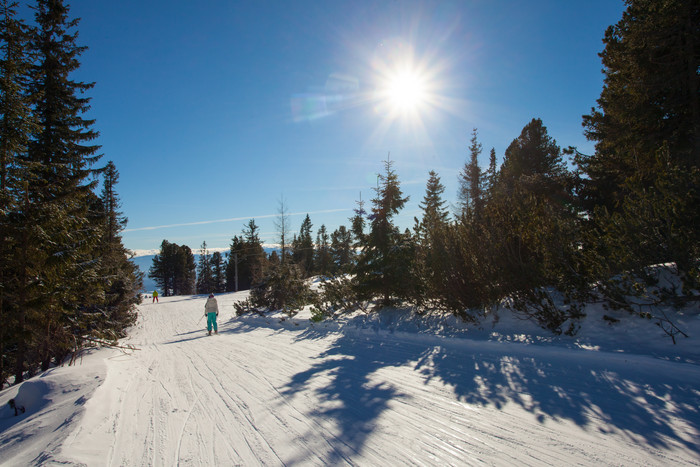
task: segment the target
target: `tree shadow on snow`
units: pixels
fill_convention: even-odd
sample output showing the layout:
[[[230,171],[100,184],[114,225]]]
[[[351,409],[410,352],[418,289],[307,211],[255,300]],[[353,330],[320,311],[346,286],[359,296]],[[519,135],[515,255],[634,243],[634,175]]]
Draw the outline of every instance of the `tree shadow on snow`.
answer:
[[[696,442],[700,430],[700,370],[692,365],[663,362],[651,358],[610,354],[603,356],[594,352],[563,349],[559,352],[552,348],[514,344],[499,344],[461,339],[446,339],[444,344],[432,345],[387,334],[379,334],[369,337],[362,335],[341,335],[329,349],[320,354],[308,370],[296,374],[283,389],[283,394],[289,397],[302,390],[313,390],[321,399],[320,407],[311,414],[323,420],[331,419],[337,425],[339,442],[334,444],[326,459],[332,463],[360,452],[380,415],[388,408],[390,401],[409,397],[390,381],[378,383],[373,373],[385,367],[410,366],[422,375],[426,384],[435,379],[453,388],[456,400],[469,404],[501,408],[508,404],[518,404],[541,423],[548,419],[570,421],[587,430],[597,429],[602,433],[621,433],[633,443],[664,449],[674,443],[700,455],[700,448]],[[300,333],[299,339],[312,339],[327,336],[326,332],[310,328]]]

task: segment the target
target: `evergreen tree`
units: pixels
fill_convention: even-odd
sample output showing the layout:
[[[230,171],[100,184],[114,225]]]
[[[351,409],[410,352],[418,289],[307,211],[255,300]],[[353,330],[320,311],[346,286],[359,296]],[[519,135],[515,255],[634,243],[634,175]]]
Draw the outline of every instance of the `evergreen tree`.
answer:
[[[182,295],[189,295],[195,293],[196,271],[196,267],[193,254],[190,248],[186,246],[182,246],[163,240],[159,254],[154,257],[152,266],[149,271],[149,275],[163,292],[163,296]]]
[[[332,259],[330,249],[329,236],[325,225],[322,225],[317,232],[317,237],[315,255],[315,271],[322,276],[326,276],[330,274],[332,267]]]
[[[419,206],[423,212],[423,216],[418,234],[419,239],[425,240],[425,245],[430,245],[432,234],[439,229],[444,227],[448,222],[449,214],[446,206],[447,202],[442,198],[445,188],[438,175],[435,171],[430,171],[426,189],[426,193],[422,201]]]
[[[259,237],[259,228],[252,218],[243,230],[243,234],[245,241],[245,254],[244,259],[248,264],[249,276],[248,274],[249,284],[252,286],[261,282],[264,276],[266,267],[266,255],[262,246],[262,242]]]
[[[216,293],[221,293],[226,291],[226,266],[221,253],[217,251],[212,254],[211,261],[212,272],[213,286],[213,291]]]
[[[484,202],[488,202],[492,195],[493,190],[497,183],[497,162],[496,153],[493,147],[490,152],[489,159],[489,164],[484,181]]]
[[[460,174],[459,183],[460,187],[459,192],[460,216],[467,217],[478,216],[483,204],[482,201],[481,171],[478,162],[478,158],[482,151],[482,145],[478,142],[477,135],[477,129],[473,128],[471,143],[469,150],[471,156]]]
[[[358,296],[366,299],[381,298],[382,305],[389,306],[394,298],[403,298],[407,296],[407,291],[412,285],[410,278],[412,265],[407,263],[407,259],[405,238],[393,223],[394,216],[398,214],[408,200],[408,196],[403,198],[398,177],[393,169],[393,161],[385,160],[385,174],[379,174],[379,185],[375,190],[377,195],[372,201],[373,205],[370,217],[370,231],[365,238],[356,268]]]
[[[686,168],[700,165],[700,42],[700,2],[684,0],[626,0],[627,8],[619,22],[607,29],[603,40],[605,47],[601,54],[604,76],[604,85],[596,108],[583,118],[587,137],[596,143],[595,154],[591,156],[579,155],[578,162],[586,176],[582,195],[589,210],[598,205],[612,211],[619,208],[627,193],[626,182],[634,176],[642,176],[647,186],[653,183],[657,152],[663,147],[667,147],[672,163]]]
[[[351,223],[351,232],[354,238],[354,244],[356,247],[361,245],[365,240],[365,235],[364,231],[367,215],[368,215],[364,208],[365,202],[363,201],[360,192],[360,199],[356,202],[357,206],[354,210],[354,215],[349,219]]]
[[[28,275],[19,280],[22,297],[18,303],[35,329],[42,332],[32,341],[42,369],[47,369],[52,359],[60,359],[74,343],[75,336],[83,335],[88,331],[83,312],[95,294],[100,294],[99,263],[92,260],[100,238],[100,226],[94,221],[97,216],[89,210],[97,205],[93,190],[97,182],[88,179],[97,172],[90,167],[101,157],[95,155],[99,146],[86,144],[98,135],[91,127],[95,121],[82,118],[89,106],[90,99],[82,95],[94,85],[71,80],[71,74],[79,68],[78,56],[86,49],[76,45],[78,19],[68,19],[68,8],[59,0],[38,0],[35,10],[37,27],[31,41],[37,64],[32,70],[30,90],[37,127],[29,143],[27,155],[19,158],[28,171],[23,195],[24,202],[22,242],[17,247],[28,252],[19,269],[21,275]],[[15,375],[18,382],[22,380],[24,355],[18,355]]]
[[[201,246],[197,274],[197,284],[196,289],[198,294],[208,294],[214,291],[215,287],[211,259],[205,240]]]
[[[244,226],[241,237],[235,236],[230,246],[229,257],[226,273],[227,291],[235,291],[238,283],[238,290],[247,290],[257,284],[262,280],[266,267],[266,256],[259,235],[259,228],[253,218]]]
[[[140,300],[139,292],[143,284],[142,280],[143,274],[139,271],[137,266],[128,259],[128,252],[123,245],[121,234],[127,223],[127,219],[120,210],[121,204],[115,188],[119,179],[119,174],[113,162],[109,160],[104,173],[104,182],[100,201],[103,223],[102,245],[99,251],[100,269],[100,275],[104,289],[104,302],[99,308],[100,314],[108,320],[104,325],[103,338],[113,338],[123,336],[124,329],[135,321],[136,317],[134,307]]]
[[[240,277],[242,276],[244,264],[242,263],[245,246],[243,239],[236,236],[234,236],[230,245],[228,256],[228,261],[226,267],[226,291],[230,292],[239,290],[240,282]]]
[[[26,154],[30,135],[36,131],[29,94],[29,76],[32,64],[29,47],[30,29],[16,15],[17,3],[0,2],[0,80],[0,322],[5,323],[0,330],[0,390],[3,386],[5,379],[17,366],[17,361],[24,361],[27,344],[23,337],[26,333],[26,320],[24,308],[18,308],[18,304],[26,302],[26,296],[22,296],[19,289],[11,284],[26,283],[28,271],[22,266],[27,259],[15,253],[19,245],[28,243],[23,241],[23,230],[28,229],[23,212],[23,187],[30,182],[27,157],[21,157]]]
[[[335,274],[348,272],[352,264],[354,257],[354,252],[352,244],[352,233],[343,225],[342,225],[331,234],[330,256],[332,261],[331,272]]]
[[[293,243],[293,250],[292,257],[295,264],[299,265],[306,277],[310,276],[313,272],[314,268],[314,246],[311,233],[312,225],[309,215],[307,214],[301,226],[299,234]]]
[[[418,300],[422,299],[423,288],[427,288],[430,298],[435,297],[439,288],[436,282],[440,282],[445,265],[445,254],[444,236],[449,223],[448,218],[449,214],[446,206],[447,202],[442,198],[445,188],[436,172],[430,171],[425,196],[419,206],[423,212],[422,220],[416,219],[416,266],[419,270],[420,282],[424,287],[416,291]]]
[[[549,197],[550,199],[560,195],[563,188],[570,185],[570,176],[563,161],[560,149],[555,140],[548,135],[547,130],[540,119],[533,119],[523,129],[519,137],[514,140],[506,149],[505,156],[498,175],[499,183],[497,188],[512,193],[516,185],[524,186],[530,193]]]

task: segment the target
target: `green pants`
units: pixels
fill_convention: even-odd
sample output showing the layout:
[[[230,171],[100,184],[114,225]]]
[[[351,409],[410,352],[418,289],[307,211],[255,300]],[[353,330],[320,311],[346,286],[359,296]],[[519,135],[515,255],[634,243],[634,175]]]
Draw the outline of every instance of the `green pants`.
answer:
[[[216,321],[217,315],[215,312],[209,312],[211,313],[207,313],[207,328],[210,333],[212,329],[213,328],[215,332],[218,332],[217,323]]]

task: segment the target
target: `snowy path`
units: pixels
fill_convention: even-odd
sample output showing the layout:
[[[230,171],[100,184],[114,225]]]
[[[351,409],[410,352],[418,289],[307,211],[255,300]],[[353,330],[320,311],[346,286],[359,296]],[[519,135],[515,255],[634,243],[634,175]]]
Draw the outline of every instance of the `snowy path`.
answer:
[[[127,341],[141,350],[127,354],[108,353],[106,379],[87,402],[80,426],[65,439],[53,460],[106,466],[245,465],[700,465],[700,367],[639,356],[460,339],[432,339],[353,329],[341,333],[254,316],[235,319],[231,305],[238,295],[220,295],[220,335],[209,337],[203,331],[204,321],[197,322],[205,301],[200,297],[163,298],[159,305],[141,305],[139,323]]]

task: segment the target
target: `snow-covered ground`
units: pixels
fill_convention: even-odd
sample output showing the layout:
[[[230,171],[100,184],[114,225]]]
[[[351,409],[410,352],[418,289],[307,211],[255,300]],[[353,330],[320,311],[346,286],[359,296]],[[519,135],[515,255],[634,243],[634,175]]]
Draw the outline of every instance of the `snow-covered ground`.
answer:
[[[447,318],[428,318],[420,328],[408,313],[396,311],[312,326],[305,311],[290,320],[280,315],[235,317],[232,304],[246,293],[220,295],[219,336],[205,336],[203,315],[204,296],[161,298],[160,304],[145,303],[139,307],[139,320],[124,343],[138,348],[132,351],[105,349],[86,355],[79,366],[56,368],[0,393],[0,465],[86,465],[90,466],[195,465],[700,465],[700,317],[695,312],[677,319],[691,336],[675,346],[655,325],[643,320],[628,320],[625,326],[612,327],[591,313],[576,338],[548,336],[546,332],[502,313],[498,325],[470,329]],[[28,410],[15,418],[6,403],[12,397]]]

